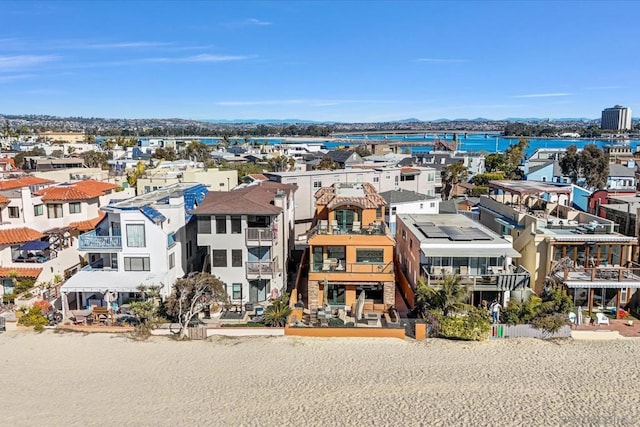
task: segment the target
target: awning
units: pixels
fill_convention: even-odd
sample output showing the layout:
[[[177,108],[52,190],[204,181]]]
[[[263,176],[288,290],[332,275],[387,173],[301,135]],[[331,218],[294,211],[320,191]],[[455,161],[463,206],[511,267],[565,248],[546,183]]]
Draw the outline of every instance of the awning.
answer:
[[[121,272],[113,270],[104,270],[96,269],[94,270],[81,270],[66,281],[61,287],[61,292],[65,293],[72,292],[103,292],[107,291],[124,292],[138,292],[138,286],[166,286],[168,282],[165,278],[167,274],[166,272],[158,273],[145,271],[141,272]]]
[[[40,251],[45,249],[49,247],[51,243],[44,241],[39,240],[36,240],[25,243],[20,248],[19,246],[18,250],[25,251]]]
[[[564,282],[567,287],[572,288],[600,289],[602,288],[611,289],[620,289],[631,288],[636,289],[640,288],[640,281],[568,281]]]
[[[427,257],[470,257],[474,258],[479,257],[503,257],[520,258],[521,254],[513,248],[476,248],[465,246],[456,246],[458,247],[435,248],[421,248],[423,255]]]

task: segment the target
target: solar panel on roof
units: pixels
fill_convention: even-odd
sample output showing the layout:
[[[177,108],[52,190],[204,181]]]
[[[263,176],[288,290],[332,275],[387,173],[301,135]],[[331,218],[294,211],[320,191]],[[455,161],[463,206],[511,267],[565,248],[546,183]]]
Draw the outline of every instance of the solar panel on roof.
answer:
[[[442,231],[440,227],[427,225],[425,226],[421,226],[419,227],[420,229],[426,237],[431,238],[447,238],[448,236],[447,234]]]
[[[158,211],[150,206],[142,206],[141,208],[140,206],[140,211],[148,218],[153,222],[157,224],[158,223],[164,221],[166,218],[163,214]]]
[[[456,227],[450,226],[443,226],[441,228],[444,233],[446,233],[448,238],[454,241],[469,241],[474,240],[466,234],[464,229]]]
[[[483,231],[479,229],[475,228],[470,228],[467,230],[467,234],[471,236],[474,240],[492,240],[491,236],[490,236]]]

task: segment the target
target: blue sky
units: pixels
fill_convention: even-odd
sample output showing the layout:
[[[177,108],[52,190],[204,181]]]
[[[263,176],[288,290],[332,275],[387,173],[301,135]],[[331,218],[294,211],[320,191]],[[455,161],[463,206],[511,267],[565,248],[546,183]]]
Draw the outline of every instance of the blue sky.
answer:
[[[117,2],[3,1],[0,5],[0,114],[48,114],[64,116],[147,118],[240,119],[290,118],[335,121],[385,121],[415,117],[426,121],[441,118],[571,117],[597,118],[604,107],[622,104],[640,114],[640,57],[638,53],[640,2],[625,1],[493,2],[377,2],[373,1],[281,2]]]

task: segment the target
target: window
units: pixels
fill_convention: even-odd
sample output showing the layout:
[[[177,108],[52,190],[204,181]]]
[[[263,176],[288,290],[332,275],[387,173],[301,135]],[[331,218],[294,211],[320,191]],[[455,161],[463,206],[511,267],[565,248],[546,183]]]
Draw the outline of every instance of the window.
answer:
[[[384,259],[383,254],[383,249],[356,249],[356,263],[383,263]]]
[[[209,216],[198,216],[197,219],[197,232],[201,234],[210,234],[211,232],[211,217]]]
[[[242,298],[242,284],[240,283],[233,283],[232,286],[232,299],[237,300],[243,299]]]
[[[382,216],[382,207],[380,206],[376,208],[376,218],[381,218]]]
[[[145,247],[145,231],[144,224],[126,224],[127,242],[127,247]]]
[[[171,253],[169,256],[169,269],[171,269],[175,267],[175,253]]]
[[[327,249],[327,258],[330,259],[336,259],[345,260],[346,256],[345,257],[346,251],[344,246],[328,246]]]
[[[394,179],[396,185],[398,185],[399,181],[399,177],[397,176],[395,176]]]
[[[390,212],[391,215],[395,215],[396,213],[396,209],[398,208],[394,207],[391,207]]]
[[[9,212],[9,218],[19,218],[19,207],[10,207],[8,208]]]
[[[63,215],[62,209],[62,205],[60,204],[48,204],[47,207],[48,213],[48,217],[51,218],[61,218]]]
[[[150,271],[150,257],[124,257],[124,267],[125,271]]]
[[[243,263],[242,262],[242,250],[238,249],[239,250],[234,249],[233,251],[232,249],[232,267],[242,267]]]
[[[213,250],[212,253],[212,267],[227,267],[227,251],[225,250]]]
[[[435,208],[435,202],[430,202],[430,208]]]
[[[231,233],[234,234],[241,234],[242,231],[241,226],[241,217],[237,216],[232,216],[231,219]]]
[[[314,189],[318,189],[322,187],[322,182],[320,181],[314,181],[313,183],[313,187]]]
[[[34,216],[42,216],[44,213],[44,206],[41,204],[37,205],[34,205]]]
[[[380,182],[379,181],[379,177],[378,176],[374,176],[373,178],[373,182],[376,183]]]
[[[411,239],[409,239],[409,248],[412,249],[412,244],[413,240]]]
[[[429,182],[433,182],[435,179],[435,174],[431,172],[430,171],[427,175],[427,181]]]
[[[420,203],[419,208],[422,209],[424,208],[424,203]]]
[[[77,213],[81,213],[81,203],[79,202],[71,202],[73,203],[69,203],[69,212],[72,214]]]
[[[226,228],[226,216],[217,216],[215,217],[216,227],[216,234],[225,234],[227,233]]]

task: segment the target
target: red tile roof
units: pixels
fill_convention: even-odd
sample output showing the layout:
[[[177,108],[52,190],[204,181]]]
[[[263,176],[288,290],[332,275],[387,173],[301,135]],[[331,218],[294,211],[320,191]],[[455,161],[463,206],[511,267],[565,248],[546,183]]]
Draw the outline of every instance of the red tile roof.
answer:
[[[18,277],[22,277],[37,278],[43,270],[42,268],[24,268],[4,267],[0,267],[0,277],[6,278],[11,277],[15,274]]]
[[[9,199],[1,195],[0,196],[0,204],[7,203],[11,202],[10,201]]]
[[[26,176],[24,177],[18,178],[0,181],[0,190],[4,190],[20,188],[34,185],[53,184],[55,181],[45,179],[32,176]]]
[[[99,216],[95,218],[89,220],[72,222],[68,225],[71,227],[75,227],[81,231],[91,231],[105,218],[106,214],[105,212],[100,212]]]
[[[18,243],[22,243],[42,238],[44,235],[37,231],[27,227],[18,228],[4,229],[0,230],[0,245],[6,245]]]
[[[93,199],[105,194],[105,193],[118,187],[117,185],[91,180],[86,180],[71,184],[67,184],[58,186],[54,186],[42,189],[34,194],[42,196],[42,201],[59,201],[82,200]]]
[[[103,195],[105,192],[117,189],[120,186],[107,182],[91,180],[85,180],[74,183],[77,188],[87,192],[101,193],[98,195]]]

